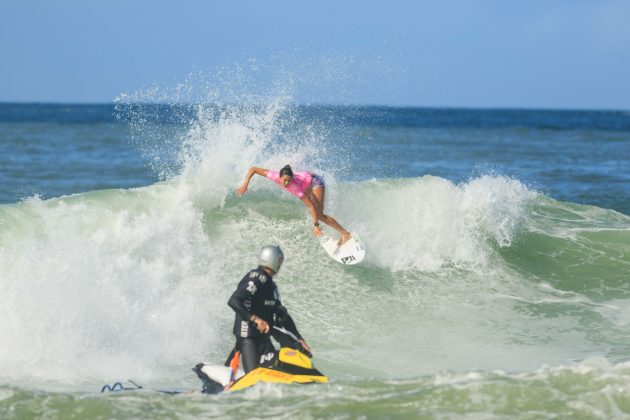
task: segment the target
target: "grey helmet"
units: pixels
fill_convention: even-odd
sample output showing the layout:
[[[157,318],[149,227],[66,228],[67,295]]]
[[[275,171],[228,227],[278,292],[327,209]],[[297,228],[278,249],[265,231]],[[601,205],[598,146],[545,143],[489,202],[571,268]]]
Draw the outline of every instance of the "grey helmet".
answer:
[[[269,245],[262,248],[260,252],[259,257],[258,266],[266,267],[272,270],[276,273],[278,272],[284,260],[284,256],[282,251],[279,246],[273,246]]]

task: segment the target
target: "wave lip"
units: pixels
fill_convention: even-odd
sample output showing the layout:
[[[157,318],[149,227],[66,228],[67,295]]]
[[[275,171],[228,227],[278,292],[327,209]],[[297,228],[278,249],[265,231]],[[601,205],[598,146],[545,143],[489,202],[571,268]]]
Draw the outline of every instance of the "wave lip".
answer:
[[[431,176],[408,179],[376,180],[344,186],[339,201],[345,220],[354,220],[363,233],[362,237],[370,251],[370,261],[395,271],[411,269],[426,271],[436,271],[445,266],[471,267],[488,265],[494,246],[505,247],[511,244],[520,227],[529,202],[537,195],[517,180],[501,176],[488,175],[457,185],[445,179]]]

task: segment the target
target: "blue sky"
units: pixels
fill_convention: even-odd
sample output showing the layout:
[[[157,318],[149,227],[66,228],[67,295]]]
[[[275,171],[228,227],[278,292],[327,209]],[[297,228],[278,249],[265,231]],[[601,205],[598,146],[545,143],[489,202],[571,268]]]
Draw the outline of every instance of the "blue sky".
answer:
[[[403,105],[410,106],[630,109],[630,1],[591,0],[523,1],[296,1],[85,0],[1,0],[0,5],[0,101],[39,102],[112,102],[117,96],[154,85],[174,87],[192,74],[203,74],[208,81],[233,77],[232,85],[239,85],[239,74],[247,79],[247,85],[287,89],[296,102]]]

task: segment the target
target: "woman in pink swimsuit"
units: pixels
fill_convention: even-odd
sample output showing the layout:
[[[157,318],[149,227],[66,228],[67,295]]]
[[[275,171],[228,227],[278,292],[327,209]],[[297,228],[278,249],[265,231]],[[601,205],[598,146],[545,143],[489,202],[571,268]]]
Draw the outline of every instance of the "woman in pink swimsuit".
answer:
[[[236,194],[240,197],[246,193],[250,181],[254,174],[266,177],[272,180],[285,190],[301,199],[309,209],[313,222],[313,234],[316,236],[323,236],[318,222],[321,221],[338,231],[341,235],[339,241],[340,245],[346,242],[351,236],[349,232],[344,228],[331,216],[324,214],[325,185],[321,177],[310,172],[298,172],[294,173],[289,165],[286,165],[278,172],[256,167],[250,168],[244,181],[240,188],[236,189]]]

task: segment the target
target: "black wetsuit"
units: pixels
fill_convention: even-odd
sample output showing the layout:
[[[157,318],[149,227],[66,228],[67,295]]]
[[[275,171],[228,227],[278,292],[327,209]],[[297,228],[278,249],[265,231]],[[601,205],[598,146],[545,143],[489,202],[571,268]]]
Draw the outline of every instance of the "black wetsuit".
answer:
[[[241,350],[243,368],[246,373],[260,365],[262,357],[271,357],[275,349],[270,339],[270,334],[282,345],[288,338],[282,334],[275,334],[272,327],[276,325],[285,328],[301,340],[301,337],[293,321],[280,301],[279,293],[273,279],[260,267],[246,274],[239,283],[236,290],[228,301],[228,305],[236,312],[233,332],[237,339],[237,344],[235,350]],[[254,322],[248,320],[253,314],[264,320],[269,324],[270,330],[269,334],[264,334],[259,332]],[[231,359],[233,352],[227,362]]]

